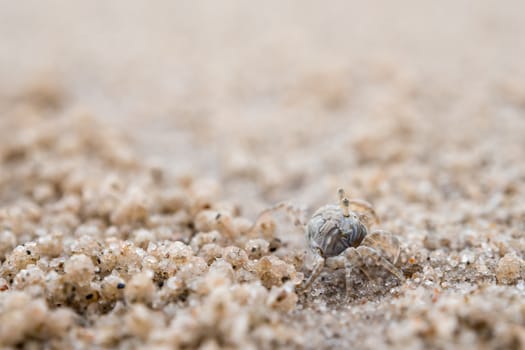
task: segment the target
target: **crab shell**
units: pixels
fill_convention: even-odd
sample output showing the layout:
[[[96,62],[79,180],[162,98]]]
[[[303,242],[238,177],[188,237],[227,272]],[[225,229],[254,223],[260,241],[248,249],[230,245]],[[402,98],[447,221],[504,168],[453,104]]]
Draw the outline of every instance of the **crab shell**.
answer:
[[[354,212],[350,212],[348,216],[344,216],[343,212],[340,206],[336,205],[327,205],[318,209],[313,215],[307,225],[306,235],[312,251],[319,251],[320,255],[326,258],[338,255],[350,247],[356,247],[360,245],[362,241],[368,233],[367,227],[360,221],[358,216]]]

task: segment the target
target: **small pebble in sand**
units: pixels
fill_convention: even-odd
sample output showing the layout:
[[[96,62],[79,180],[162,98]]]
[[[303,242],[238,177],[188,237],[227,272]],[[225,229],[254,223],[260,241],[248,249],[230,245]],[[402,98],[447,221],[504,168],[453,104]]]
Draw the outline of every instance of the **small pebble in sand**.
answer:
[[[250,259],[259,259],[263,256],[267,254],[268,254],[270,245],[266,240],[262,239],[252,239],[247,242],[245,246],[245,249]]]
[[[496,270],[496,277],[499,284],[515,284],[520,277],[521,276],[521,272],[524,266],[524,261],[512,253],[507,253],[498,263]]]

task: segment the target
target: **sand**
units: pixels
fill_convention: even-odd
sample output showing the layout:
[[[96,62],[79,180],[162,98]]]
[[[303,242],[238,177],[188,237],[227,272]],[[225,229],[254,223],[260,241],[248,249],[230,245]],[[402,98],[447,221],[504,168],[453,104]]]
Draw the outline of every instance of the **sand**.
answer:
[[[525,124],[524,5],[516,0],[497,6],[490,2],[447,1],[434,4],[411,1],[376,4],[271,1],[255,5],[237,1],[209,3],[120,1],[116,2],[3,3],[0,15],[0,334],[2,348],[263,348],[415,348],[525,348]],[[394,266],[405,276],[401,281],[370,261],[361,261],[347,281],[344,269],[325,269],[307,292],[297,288],[313,266],[302,225],[320,206],[337,202],[336,189],[372,203],[381,221],[369,228],[390,231],[400,242],[400,254]],[[297,209],[260,216],[261,211],[283,201]]]

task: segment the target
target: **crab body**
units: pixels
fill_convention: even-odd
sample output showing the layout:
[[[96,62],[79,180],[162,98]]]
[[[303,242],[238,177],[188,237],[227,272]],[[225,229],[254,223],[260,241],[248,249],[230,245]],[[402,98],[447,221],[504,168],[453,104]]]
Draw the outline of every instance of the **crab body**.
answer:
[[[348,213],[348,217],[344,215],[343,210],[340,205],[325,205],[316,211],[308,223],[306,231],[306,237],[312,251],[317,252],[324,258],[336,256],[340,254],[350,247],[358,247],[368,233],[367,227],[361,221],[358,215],[352,212]]]

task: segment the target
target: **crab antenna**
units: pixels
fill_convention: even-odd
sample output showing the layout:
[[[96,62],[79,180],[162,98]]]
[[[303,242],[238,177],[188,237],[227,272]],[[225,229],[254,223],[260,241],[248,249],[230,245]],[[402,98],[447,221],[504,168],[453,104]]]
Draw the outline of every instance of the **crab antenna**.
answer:
[[[349,215],[350,200],[346,197],[345,191],[341,188],[338,189],[339,200],[339,204],[343,212],[344,217],[348,217]]]

